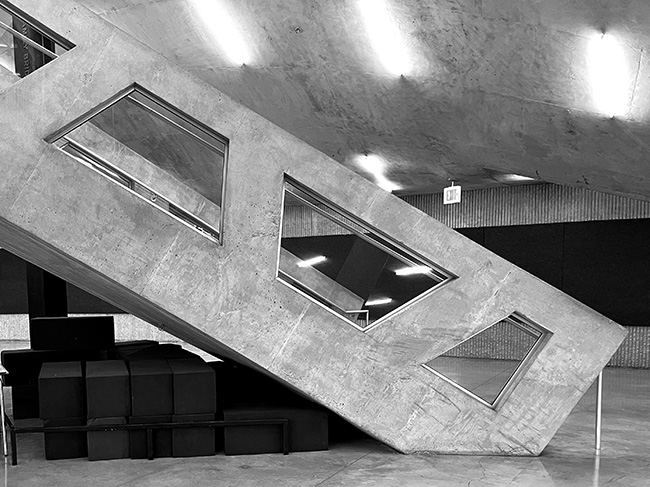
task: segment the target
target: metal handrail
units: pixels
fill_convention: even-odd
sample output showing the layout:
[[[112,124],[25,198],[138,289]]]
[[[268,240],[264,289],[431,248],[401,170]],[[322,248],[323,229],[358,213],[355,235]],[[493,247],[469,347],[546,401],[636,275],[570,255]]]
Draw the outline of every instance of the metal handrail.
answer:
[[[289,455],[289,420],[285,418],[255,419],[245,420],[225,420],[186,422],[172,422],[152,424],[138,424],[75,426],[36,426],[24,427],[16,426],[5,413],[4,422],[10,431],[11,443],[12,465],[17,465],[17,434],[28,433],[52,433],[106,431],[120,431],[145,430],[147,434],[147,445],[148,459],[153,461],[153,431],[161,429],[202,428],[232,427],[258,425],[281,425],[283,438],[283,455]]]
[[[8,25],[1,21],[0,22],[0,28],[2,28],[13,34],[13,35],[32,47],[36,49],[42,53],[54,59],[58,58],[58,55],[31,39],[30,39],[20,32],[14,29]],[[46,37],[43,33],[39,31],[40,34]]]
[[[109,179],[122,185],[131,191],[139,197],[150,203],[182,223],[209,238],[214,240],[219,241],[219,232],[211,225],[161,195],[148,186],[122,170],[110,162],[99,156],[82,145],[64,136],[64,142],[58,148],[64,152],[96,170]],[[145,189],[153,195],[151,201],[135,191],[136,185]],[[169,208],[168,210],[154,203],[159,199],[168,204]],[[80,155],[78,156],[66,151],[66,146],[73,149]]]

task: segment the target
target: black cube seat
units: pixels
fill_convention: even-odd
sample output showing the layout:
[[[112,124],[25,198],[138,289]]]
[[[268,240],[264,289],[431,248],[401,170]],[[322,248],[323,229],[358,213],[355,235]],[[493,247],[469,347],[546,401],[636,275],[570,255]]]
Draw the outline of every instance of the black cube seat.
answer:
[[[215,430],[211,427],[203,427],[191,428],[175,428],[172,433],[173,457],[211,456],[215,454]],[[172,422],[188,423],[214,420],[214,414],[189,414],[187,415],[172,415]]]
[[[7,369],[8,373],[5,377],[5,385],[9,386],[24,385],[37,385],[40,371],[43,363],[50,362],[69,362],[74,361],[85,362],[89,360],[99,360],[103,358],[101,350],[44,350],[16,349],[2,351],[1,358],[3,366]]]
[[[316,407],[312,408],[301,408],[277,406],[263,407],[233,407],[224,409],[224,417],[225,421],[232,420],[289,419],[289,450],[293,452],[328,450],[328,415],[325,409]],[[254,425],[250,426],[240,426],[224,427],[224,450],[226,455],[258,454],[263,453],[279,453],[283,451],[282,444],[282,427],[278,425]]]
[[[174,414],[179,415],[206,413],[216,414],[217,410],[215,371],[199,358],[178,358],[166,360],[172,372],[173,384]]]
[[[50,460],[65,459],[87,457],[87,439],[86,432],[49,432],[44,434],[45,459]],[[75,418],[57,418],[44,420],[44,427],[83,426],[86,424],[86,417],[77,417]]]
[[[129,457],[129,432],[124,430],[122,431],[87,431],[87,441],[88,459],[92,461],[99,460],[105,460],[127,458]],[[122,425],[126,424],[126,417],[110,417],[108,418],[100,418],[90,419],[86,422],[88,426],[109,426]]]
[[[38,385],[34,384],[35,385],[16,385],[12,386],[12,395],[11,395],[14,419],[21,419],[38,418],[40,414],[39,411],[39,404]]]
[[[38,382],[40,418],[45,419],[84,417],[85,424],[85,399],[82,366],[80,362],[55,362],[53,363],[44,363],[41,369]]]
[[[153,455],[155,458],[168,457],[172,457],[172,433],[171,429],[154,429],[152,433],[153,446]],[[147,439],[147,434],[146,430],[132,430],[129,432],[130,454],[131,459],[143,459],[148,458]],[[149,424],[170,423],[172,419],[171,415],[163,416],[131,417],[128,420],[129,424],[140,424],[145,425]]]
[[[125,417],[131,415],[130,381],[127,367],[123,360],[107,360],[105,361],[91,361],[86,363],[86,388],[87,414],[88,418]]]
[[[131,381],[131,414],[136,417],[165,415],[170,416],[173,412],[173,398],[172,373],[165,359],[150,359],[129,361],[129,365]]]
[[[113,316],[90,316],[86,317],[40,317],[30,319],[29,329],[31,349],[36,350],[72,350],[95,349],[107,349],[115,346],[114,321]]]

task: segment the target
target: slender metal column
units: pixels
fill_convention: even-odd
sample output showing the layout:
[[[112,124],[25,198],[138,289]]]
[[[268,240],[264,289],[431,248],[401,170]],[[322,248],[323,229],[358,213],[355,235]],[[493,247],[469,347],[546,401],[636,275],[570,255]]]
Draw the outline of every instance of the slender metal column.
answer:
[[[602,381],[603,375],[602,371],[598,374],[597,383],[597,404],[596,413],[595,436],[595,450],[600,453],[601,447],[601,440],[602,418]]]
[[[4,366],[0,365],[0,413],[2,425],[3,449],[4,456],[7,457],[8,453],[7,436],[6,426],[5,421],[5,410],[4,387],[4,376],[8,373]]]

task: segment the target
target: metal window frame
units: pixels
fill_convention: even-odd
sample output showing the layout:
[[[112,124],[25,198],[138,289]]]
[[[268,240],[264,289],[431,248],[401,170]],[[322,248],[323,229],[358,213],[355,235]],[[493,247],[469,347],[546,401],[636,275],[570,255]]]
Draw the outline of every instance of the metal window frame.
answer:
[[[30,15],[5,0],[0,0],[0,8],[15,17],[30,25],[33,29],[39,31],[44,36],[67,51],[69,51],[75,47],[75,45],[46,26]],[[46,55],[56,59],[58,55],[41,46],[6,24],[0,22],[1,27],[5,29],[28,44]]]
[[[132,93],[136,92],[150,100],[151,106],[131,96],[130,100],[174,126],[180,130],[201,142],[211,149],[224,157],[224,169],[227,165],[227,160],[229,140],[205,124],[186,113],[176,108],[161,98],[136,83],[133,83],[71,122],[43,139],[49,143],[53,143],[87,122],[97,115],[125,98],[129,98]],[[184,122],[187,126],[172,120],[170,117],[165,116],[163,112],[168,112]],[[223,149],[215,146],[209,139],[217,140],[224,145]],[[208,138],[201,137],[201,133],[207,133]],[[156,112],[156,106],[162,108],[160,112]]]
[[[167,214],[176,220],[207,238],[219,243],[219,232],[206,222],[164,197],[147,185],[81,145],[64,137],[58,141],[60,145],[55,142],[55,147],[89,167],[108,179],[121,186],[126,188],[134,195]],[[134,190],[136,185],[146,189],[154,196],[150,200]],[[73,148],[81,157],[76,156],[66,151],[67,146]],[[155,202],[159,200],[167,203],[169,209],[165,209]]]
[[[364,222],[360,219],[337,205],[329,201],[285,173],[282,193],[280,227],[276,268],[276,279],[280,282],[364,333],[369,332],[387,320],[454,280],[457,276],[417,253],[399,244],[386,234]],[[324,299],[316,292],[301,283],[296,286],[296,280],[280,269],[280,251],[282,247],[282,231],[284,219],[285,198],[288,192],[302,203],[334,223],[342,226],[352,233],[385,252],[408,265],[426,265],[432,271],[427,273],[432,280],[439,280],[435,285],[373,322],[363,328],[346,316],[347,311],[325,299],[331,306],[322,302]],[[333,219],[331,215],[307,199],[288,189],[287,184],[292,186],[318,203],[339,214],[346,219],[351,221],[374,237],[372,238],[342,221]],[[385,243],[377,240],[384,239]]]
[[[101,166],[107,166],[114,172],[121,174],[158,195],[155,191],[118,168],[113,164],[100,157],[78,143],[66,138],[66,135],[88,122],[97,115],[135,92],[149,100],[151,105],[131,97],[130,101],[134,102],[150,113],[154,113],[163,120],[199,141],[223,158],[221,193],[219,225],[218,232],[213,227],[180,206],[159,195],[165,201],[169,203],[171,211],[158,208],[185,224],[214,240],[219,244],[223,244],[224,211],[223,207],[225,199],[229,149],[229,140],[205,124],[173,106],[153,93],[134,82],[84,114],[44,138],[45,143],[58,144],[63,139],[65,143],[72,144],[83,151]],[[209,139],[223,143],[223,149],[214,145]],[[172,120],[170,116],[165,116],[165,113],[182,121],[182,123]],[[132,192],[146,201],[151,202],[129,188]],[[183,219],[178,217],[179,211],[185,214]],[[155,107],[159,107],[162,112],[156,112]],[[205,133],[206,137],[201,137],[201,133]]]
[[[476,400],[482,404],[494,410],[498,411],[507,400],[537,357],[553,335],[551,331],[529,319],[519,312],[515,311],[501,319],[481,330],[455,345],[454,348],[470,340],[479,334],[501,322],[505,321],[513,325],[532,336],[534,336],[527,327],[534,329],[540,333],[535,342],[530,348],[524,357],[502,387],[492,402],[487,401],[482,398],[428,365],[429,362],[447,352],[448,350],[420,365],[425,369],[438,377]]]

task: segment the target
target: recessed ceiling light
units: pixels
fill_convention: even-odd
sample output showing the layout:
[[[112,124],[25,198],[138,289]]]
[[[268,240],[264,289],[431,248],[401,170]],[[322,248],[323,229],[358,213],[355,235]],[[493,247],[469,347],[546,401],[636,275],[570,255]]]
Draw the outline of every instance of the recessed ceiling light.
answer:
[[[432,271],[429,267],[425,266],[411,266],[403,268],[395,270],[395,274],[399,276],[405,276],[417,274],[425,274]]]
[[[372,300],[367,301],[364,306],[377,306],[385,304],[392,302],[392,298],[380,298]]]
[[[376,176],[376,184],[380,187],[386,191],[391,192],[401,189],[402,188],[398,185],[390,181],[386,178],[383,176],[378,176],[380,175]]]
[[[310,267],[319,263],[323,262],[328,259],[324,256],[320,255],[306,260],[301,261],[297,263],[298,267]]]
[[[588,63],[590,74],[593,99],[596,110],[610,117],[627,113],[629,103],[628,96],[631,77],[627,66],[624,47],[612,36],[608,34],[597,34],[590,40],[588,50]]]
[[[385,0],[356,0],[367,30],[372,45],[381,63],[388,72],[396,76],[409,74],[411,70],[411,64],[406,46],[398,29],[397,23],[389,12],[388,6]]]
[[[236,65],[250,64],[251,58],[248,48],[245,43],[238,28],[236,21],[230,13],[223,0],[191,0],[198,15],[208,29],[211,35],[232,63]]]
[[[374,154],[369,154],[365,155],[361,155],[356,158],[358,164],[363,170],[372,174],[377,185],[388,192],[392,192],[401,189],[401,187],[387,179],[384,173],[384,169],[386,165],[385,161],[380,157]]]
[[[373,174],[383,174],[384,167],[384,163],[382,159],[378,156],[374,154],[366,154],[364,155],[360,155],[356,157],[357,162],[360,167],[364,170]]]

